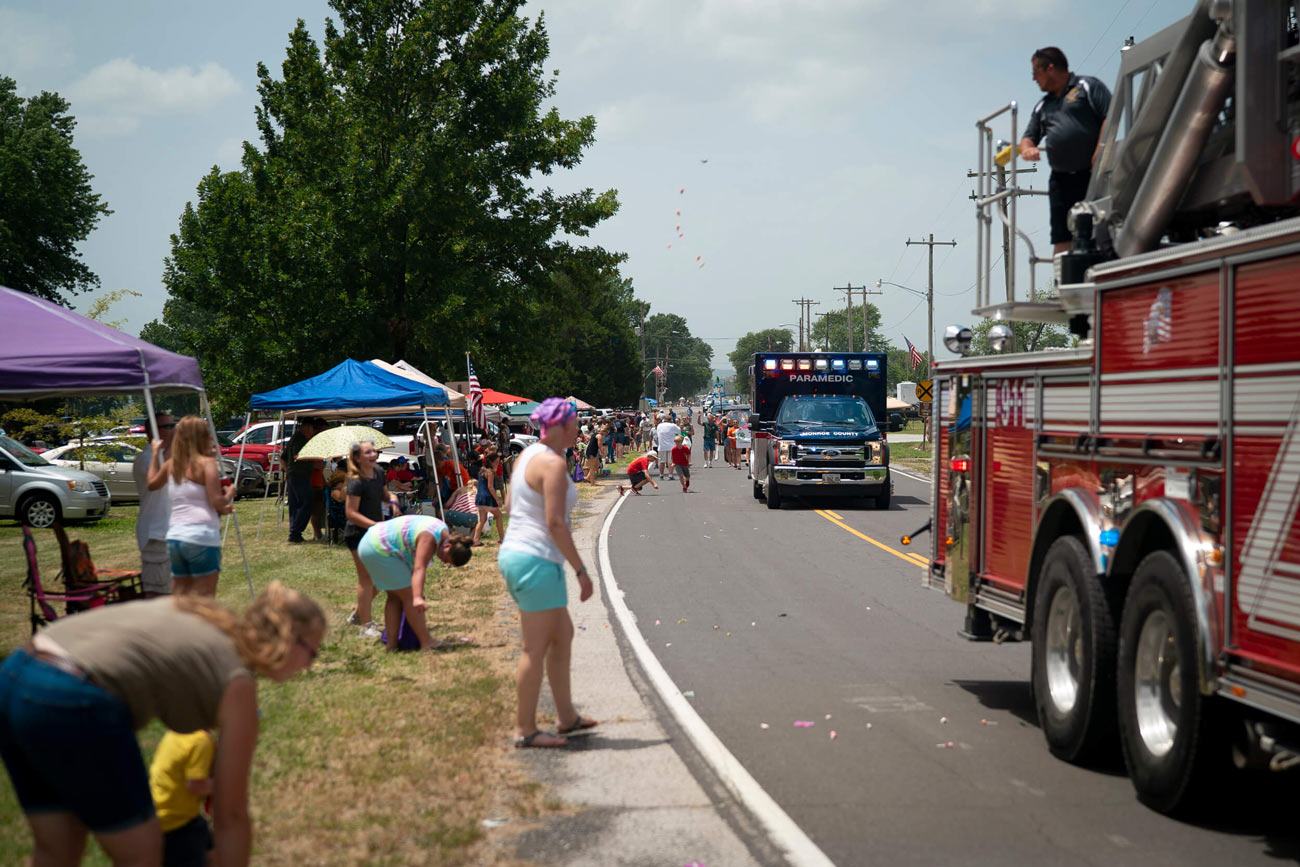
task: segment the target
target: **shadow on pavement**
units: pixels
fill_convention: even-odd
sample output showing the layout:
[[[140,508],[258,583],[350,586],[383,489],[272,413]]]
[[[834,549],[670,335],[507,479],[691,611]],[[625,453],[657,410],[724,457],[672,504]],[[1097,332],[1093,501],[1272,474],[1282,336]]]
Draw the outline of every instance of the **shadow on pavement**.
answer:
[[[953,684],[966,691],[976,698],[982,706],[990,709],[1007,711],[1027,724],[1037,727],[1038,723],[1036,710],[1033,699],[1031,683],[1027,680],[999,681],[985,681],[953,680]]]
[[[568,739],[568,746],[563,750],[570,751],[590,751],[601,750],[620,751],[641,749],[663,745],[670,743],[667,738],[652,739],[630,738],[613,738],[605,737],[597,732],[592,732],[588,734],[575,734],[565,735]]]

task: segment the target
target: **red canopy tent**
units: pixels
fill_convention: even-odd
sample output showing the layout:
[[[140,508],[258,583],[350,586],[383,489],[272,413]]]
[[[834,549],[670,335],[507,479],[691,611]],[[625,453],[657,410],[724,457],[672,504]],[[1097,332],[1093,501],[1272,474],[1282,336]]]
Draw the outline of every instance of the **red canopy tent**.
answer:
[[[516,396],[501,392],[488,388],[482,389],[483,401],[484,405],[492,405],[527,402],[531,399],[528,398]]]

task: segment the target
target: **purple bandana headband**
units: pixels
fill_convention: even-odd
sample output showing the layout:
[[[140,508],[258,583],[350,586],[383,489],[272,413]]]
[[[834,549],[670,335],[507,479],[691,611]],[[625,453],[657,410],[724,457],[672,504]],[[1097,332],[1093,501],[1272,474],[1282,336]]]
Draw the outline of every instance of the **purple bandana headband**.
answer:
[[[576,415],[576,409],[572,403],[563,398],[551,397],[543,401],[530,415],[530,420],[539,427],[543,438],[550,427],[563,425]]]

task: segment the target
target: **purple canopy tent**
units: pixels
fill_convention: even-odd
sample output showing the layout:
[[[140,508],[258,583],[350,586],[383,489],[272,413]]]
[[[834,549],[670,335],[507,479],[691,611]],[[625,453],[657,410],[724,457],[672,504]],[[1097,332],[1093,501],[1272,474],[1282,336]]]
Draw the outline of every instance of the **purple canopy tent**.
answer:
[[[199,394],[201,413],[207,420],[215,442],[215,432],[197,360],[171,352],[35,296],[0,286],[0,400],[26,400],[65,395],[95,395],[142,392],[152,439],[158,439],[153,402],[153,394],[190,392]],[[244,565],[252,595],[251,575],[245,554]]]

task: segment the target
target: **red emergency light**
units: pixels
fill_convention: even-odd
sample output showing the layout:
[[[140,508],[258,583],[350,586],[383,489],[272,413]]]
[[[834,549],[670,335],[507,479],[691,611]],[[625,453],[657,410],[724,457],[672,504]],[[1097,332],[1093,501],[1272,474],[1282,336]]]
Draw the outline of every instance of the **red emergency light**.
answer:
[[[955,472],[965,473],[969,471],[970,467],[970,462],[968,458],[953,458],[950,462],[950,469]]]

